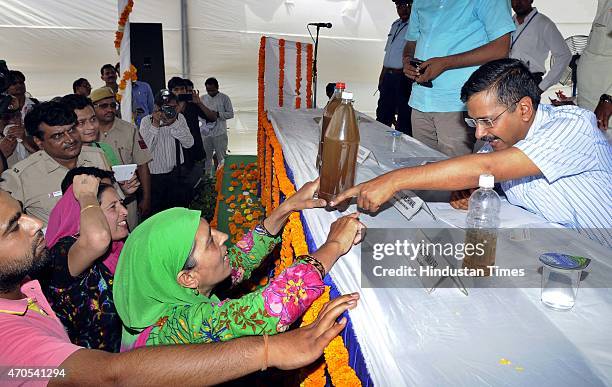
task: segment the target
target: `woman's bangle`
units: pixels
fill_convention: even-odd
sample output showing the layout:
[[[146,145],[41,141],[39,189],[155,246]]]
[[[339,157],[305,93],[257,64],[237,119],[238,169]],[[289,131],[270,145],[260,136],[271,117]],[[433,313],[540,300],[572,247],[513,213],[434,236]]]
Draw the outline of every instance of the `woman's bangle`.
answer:
[[[264,342],[264,353],[263,364],[261,370],[261,371],[265,371],[268,367],[268,347],[269,349],[268,342],[268,335],[264,334],[263,336]]]
[[[296,258],[299,260],[305,263],[310,264],[315,267],[315,268],[319,273],[321,277],[322,281],[326,274],[324,267],[320,261],[313,257],[309,255],[303,255]]]
[[[88,205],[81,209],[80,213],[83,214],[83,211],[84,213],[87,209],[94,208],[100,208],[100,206],[96,204],[90,204],[92,205]]]
[[[266,229],[266,228],[264,225],[264,221],[262,221],[255,227],[254,231],[259,234],[262,235],[272,238],[274,238],[277,236],[272,234]]]

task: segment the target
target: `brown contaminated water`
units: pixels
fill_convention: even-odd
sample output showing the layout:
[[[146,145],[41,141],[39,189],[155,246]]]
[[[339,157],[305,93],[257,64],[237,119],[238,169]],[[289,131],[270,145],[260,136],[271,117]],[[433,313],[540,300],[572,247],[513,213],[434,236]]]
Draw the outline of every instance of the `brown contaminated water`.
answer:
[[[497,235],[496,231],[492,230],[471,228],[467,229],[465,241],[466,245],[471,244],[475,246],[478,244],[482,244],[482,250],[474,250],[473,254],[466,254],[466,255],[463,261],[463,267],[473,269],[482,269],[487,277],[491,275],[491,269],[487,266],[493,266],[495,262]],[[481,254],[476,253],[485,251]]]
[[[356,164],[360,140],[359,129],[355,112],[350,100],[342,100],[342,102],[336,109],[327,129],[322,149],[319,196],[329,202],[334,196],[354,185],[355,181]],[[336,207],[341,210],[347,207],[350,202],[350,198],[340,203],[338,203]]]
[[[336,109],[340,106],[342,102],[341,95],[343,89],[336,89],[335,93],[325,106],[321,123],[321,134],[316,164],[316,168],[320,171],[322,154],[323,145],[328,126]]]

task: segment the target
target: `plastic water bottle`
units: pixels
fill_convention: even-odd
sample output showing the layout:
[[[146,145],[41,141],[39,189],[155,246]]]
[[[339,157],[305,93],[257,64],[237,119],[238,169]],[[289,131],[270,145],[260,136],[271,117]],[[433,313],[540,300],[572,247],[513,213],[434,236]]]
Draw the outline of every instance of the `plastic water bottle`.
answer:
[[[487,276],[491,275],[491,268],[495,263],[495,259],[497,235],[497,230],[499,226],[499,214],[501,202],[498,195],[494,190],[494,176],[489,174],[484,174],[479,176],[479,189],[470,195],[466,225],[466,253],[463,262],[463,268],[476,269],[475,275],[480,276]],[[475,246],[470,249],[468,244]]]

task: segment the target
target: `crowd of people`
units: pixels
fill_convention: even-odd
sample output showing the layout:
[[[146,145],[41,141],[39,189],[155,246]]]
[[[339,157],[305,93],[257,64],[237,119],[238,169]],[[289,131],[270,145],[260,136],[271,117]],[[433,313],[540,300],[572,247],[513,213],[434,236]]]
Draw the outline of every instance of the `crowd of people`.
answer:
[[[359,295],[346,295],[329,303],[314,324],[273,338],[269,337],[286,331],[324,291],[323,279],[335,262],[360,240],[363,227],[356,213],[342,218],[331,226],[328,241],[312,254],[299,257],[282,274],[252,293],[237,293],[235,298],[221,300],[215,290],[226,281],[231,289],[250,277],[280,241],[279,235],[291,212],[327,205],[315,196],[319,181],[310,182],[280,206],[229,250],[225,244],[228,236],[210,227],[199,211],[187,210],[193,185],[185,184],[191,174],[214,173],[213,154],[222,166],[227,150],[227,120],[234,116],[230,97],[220,92],[216,78],[205,80],[206,95],[201,97],[190,80],[175,77],[155,96],[144,81],[134,84],[133,120],[137,125],[120,118],[116,67],[104,64],[100,73],[105,85],[94,90],[86,79],[75,80],[73,93],[44,103],[26,96],[25,77],[18,71],[9,72],[10,105],[2,118],[4,166],[0,186],[0,332],[2,364],[65,368],[67,377],[60,382],[79,383],[110,381],[124,383],[137,375],[142,380],[193,381],[197,374],[200,383],[213,384],[268,367],[293,368],[305,365],[320,356],[325,345],[344,327],[346,321],[336,322],[342,312],[355,306]],[[203,371],[188,375],[154,366],[156,361],[175,356],[183,363],[219,365],[218,356],[225,353],[223,368],[231,364],[232,371]],[[136,165],[134,176],[124,181],[116,181],[112,166]],[[205,344],[209,346],[176,348],[170,344]],[[298,345],[301,353],[286,357],[286,352]],[[107,368],[102,372],[92,372],[92,366]],[[260,336],[257,341],[244,336]]]
[[[41,103],[27,94],[24,74],[14,70],[9,73],[10,104],[0,119],[0,152],[3,171],[0,189],[0,363],[64,369],[66,376],[51,383],[157,383],[216,384],[268,367],[288,369],[304,366],[320,356],[325,346],[345,327],[346,319],[336,320],[343,312],[356,306],[358,294],[341,296],[325,305],[314,324],[297,329],[289,329],[324,291],[324,277],[342,256],[362,240],[364,228],[357,213],[343,216],[331,224],[326,242],[311,254],[297,257],[294,263],[266,285],[236,298],[221,298],[218,291],[224,284],[232,290],[251,276],[280,241],[281,230],[292,212],[333,205],[354,196],[360,209],[375,212],[401,189],[454,191],[452,205],[462,207],[481,174],[492,173],[509,201],[612,248],[612,147],[601,131],[607,129],[612,103],[607,85],[587,80],[578,89],[589,111],[572,105],[554,106],[541,103],[541,93],[556,83],[571,58],[554,23],[532,7],[532,0],[513,0],[514,19],[505,1],[453,1],[439,7],[423,1],[395,0],[399,19],[392,24],[378,86],[381,93],[376,118],[448,155],[450,159],[416,167],[395,170],[346,190],[328,203],[316,197],[319,180],[306,183],[233,246],[226,247],[227,235],[213,228],[197,211],[187,209],[199,176],[214,173],[215,161],[222,166],[228,149],[227,122],[234,115],[230,98],[221,92],[216,78],[205,80],[206,94],[201,96],[191,80],[175,77],[156,95],[145,81],[132,82],[132,118],[120,118],[116,66],[105,64],[99,71],[105,86],[94,89],[86,78],[73,82],[73,93]],[[602,49],[594,23],[584,66],[601,59]],[[118,182],[112,167],[135,165],[134,175]],[[610,25],[610,10],[600,6],[595,24]],[[544,62],[550,51],[556,63],[547,73]],[[594,87],[602,89],[598,103],[593,102]]]

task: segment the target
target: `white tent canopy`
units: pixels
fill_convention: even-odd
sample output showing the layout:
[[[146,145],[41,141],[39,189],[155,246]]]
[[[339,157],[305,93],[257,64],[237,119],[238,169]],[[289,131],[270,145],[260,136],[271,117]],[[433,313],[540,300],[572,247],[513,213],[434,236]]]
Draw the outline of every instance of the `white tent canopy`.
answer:
[[[256,129],[255,119],[257,91],[257,55],[260,36],[265,35],[309,42],[310,38],[305,26],[310,22],[332,22],[334,28],[322,30],[319,54],[319,86],[318,101],[325,101],[324,87],[327,82],[344,80],[355,94],[356,106],[360,110],[373,115],[378,97],[373,95],[382,63],[384,45],[390,25],[397,17],[391,0],[182,0],[136,0],[131,18],[132,22],[163,22],[166,78],[183,75],[184,67],[198,89],[204,89],[203,80],[211,75],[217,77],[222,91],[231,97],[237,112],[237,121],[230,124],[233,129]],[[113,44],[117,21],[117,0],[1,0],[0,5],[0,59],[5,59],[10,69],[18,69],[25,73],[28,90],[32,95],[43,100],[71,92],[72,81],[80,77],[86,77],[94,87],[102,86],[98,69],[105,63],[115,63],[119,60]],[[533,5],[556,22],[563,36],[588,33],[596,8],[596,0],[536,0]],[[183,63],[181,12],[183,8],[187,16],[184,24],[188,37],[188,63]]]

